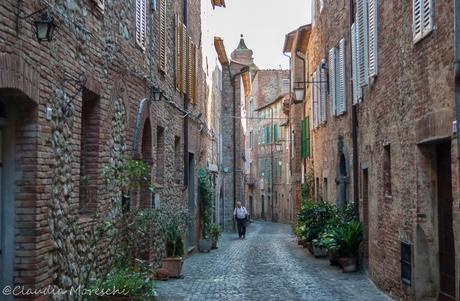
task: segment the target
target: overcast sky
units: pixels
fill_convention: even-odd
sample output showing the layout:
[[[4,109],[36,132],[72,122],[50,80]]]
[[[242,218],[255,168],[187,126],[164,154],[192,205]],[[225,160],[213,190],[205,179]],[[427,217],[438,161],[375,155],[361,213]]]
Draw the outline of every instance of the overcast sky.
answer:
[[[271,69],[288,68],[288,59],[283,55],[282,50],[285,34],[301,26],[310,22],[310,0],[226,0],[226,8],[217,7],[213,10],[209,0],[202,0],[203,21],[203,50],[208,59],[209,68],[211,72],[215,64],[216,57],[213,45],[213,37],[217,35],[223,38],[228,56],[237,46],[239,42],[240,34],[244,34],[245,41],[247,46],[254,51],[255,64],[262,69]]]

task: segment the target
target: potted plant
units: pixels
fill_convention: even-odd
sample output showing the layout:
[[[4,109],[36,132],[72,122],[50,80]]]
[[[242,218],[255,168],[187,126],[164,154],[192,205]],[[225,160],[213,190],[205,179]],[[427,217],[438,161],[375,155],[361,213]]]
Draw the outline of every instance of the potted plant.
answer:
[[[90,290],[94,290],[103,291],[106,295],[97,297],[97,300],[108,301],[139,301],[153,299],[156,294],[153,281],[143,273],[140,272],[128,267],[116,267],[106,275],[103,278],[95,280],[90,286]]]
[[[318,258],[321,257],[326,257],[327,255],[327,246],[325,243],[325,241],[320,238],[312,240],[313,255]]]
[[[212,249],[216,249],[218,248],[217,245],[219,238],[221,234],[221,232],[219,226],[216,224],[212,224],[210,230],[210,234],[212,241]]]
[[[178,278],[182,277],[182,271],[183,261],[182,257],[184,253],[184,246],[182,238],[182,234],[180,230],[180,226],[175,224],[174,220],[167,230],[165,246],[166,246],[166,258],[161,259],[161,265],[164,270],[168,271],[170,277],[174,278]]]
[[[334,239],[337,245],[336,250],[339,257],[339,263],[342,268],[343,272],[353,272],[357,270],[358,266],[357,261],[359,252],[359,248],[361,243],[363,239],[363,233],[362,224],[358,221],[354,220],[339,227],[334,230]]]

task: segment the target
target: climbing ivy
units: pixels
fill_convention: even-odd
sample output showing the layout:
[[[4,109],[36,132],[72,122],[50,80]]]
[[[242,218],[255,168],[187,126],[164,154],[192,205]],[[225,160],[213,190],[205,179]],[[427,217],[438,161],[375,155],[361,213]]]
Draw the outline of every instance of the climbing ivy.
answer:
[[[203,238],[210,238],[210,234],[212,221],[213,207],[214,193],[214,188],[211,181],[211,174],[201,167],[198,172],[198,195],[200,207],[201,227],[201,234]]]

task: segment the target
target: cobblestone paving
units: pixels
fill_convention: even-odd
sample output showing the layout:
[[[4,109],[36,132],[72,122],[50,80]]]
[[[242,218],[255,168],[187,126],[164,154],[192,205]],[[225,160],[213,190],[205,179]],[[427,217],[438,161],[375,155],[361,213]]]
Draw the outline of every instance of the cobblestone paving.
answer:
[[[314,259],[306,250],[297,245],[295,238],[291,233],[290,226],[265,222],[257,222],[249,225],[246,240],[239,240],[236,233],[225,233],[221,239],[219,249],[207,254],[197,254],[187,259],[184,264],[184,278],[170,280],[166,282],[157,282],[158,300],[166,301],[185,300],[285,300],[343,301],[386,301],[390,300],[371,283],[366,276],[360,273],[344,274],[339,268],[330,266],[327,259]]]

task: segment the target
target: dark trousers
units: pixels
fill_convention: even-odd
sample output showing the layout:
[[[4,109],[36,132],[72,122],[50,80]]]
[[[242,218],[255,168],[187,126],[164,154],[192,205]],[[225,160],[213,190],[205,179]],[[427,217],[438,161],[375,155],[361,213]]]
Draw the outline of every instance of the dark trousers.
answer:
[[[236,219],[237,223],[238,233],[239,237],[245,236],[246,232],[246,219],[238,219],[238,218]]]

